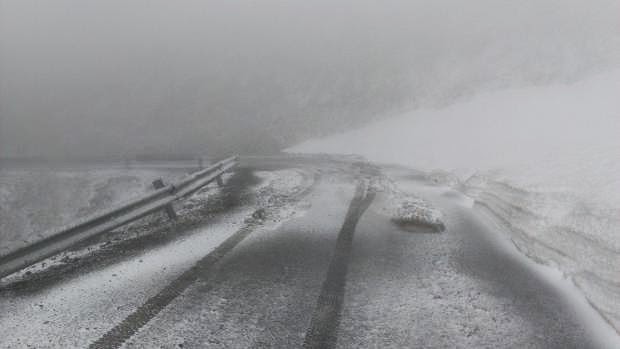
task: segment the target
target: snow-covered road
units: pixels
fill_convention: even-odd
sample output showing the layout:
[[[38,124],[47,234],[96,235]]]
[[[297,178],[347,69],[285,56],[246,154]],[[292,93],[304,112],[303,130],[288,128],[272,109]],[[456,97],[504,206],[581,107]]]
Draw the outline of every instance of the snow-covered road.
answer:
[[[11,288],[5,281],[0,292],[0,348],[85,347],[99,339],[101,347],[120,344],[105,340],[123,337],[109,331],[120,326],[120,333],[131,332],[131,337],[120,342],[125,348],[234,348],[267,347],[290,348],[313,345],[306,338],[320,311],[321,294],[342,298],[328,306],[337,314],[321,323],[332,327],[333,347],[514,348],[608,348],[620,346],[617,334],[564,279],[530,262],[494,230],[500,229],[471,209],[471,201],[456,191],[427,181],[402,169],[383,169],[401,190],[420,196],[443,212],[446,231],[434,234],[425,227],[403,229],[393,223],[383,207],[390,199],[384,191],[365,201],[357,197],[356,185],[368,177],[357,162],[313,160],[249,160],[250,166],[261,165],[257,175],[265,182],[251,186],[258,198],[218,214],[219,219],[199,225],[178,238],[92,268],[74,270],[72,276],[54,281]],[[225,254],[195,270],[188,285],[161,305],[148,305],[195,264],[233,234],[250,226],[251,230]],[[126,321],[147,304],[146,320],[136,325]],[[343,281],[344,289],[331,288],[330,284]],[[352,239],[350,246],[341,242],[345,234]],[[370,205],[366,211],[355,209],[355,205]],[[331,277],[327,271],[338,269]],[[245,219],[254,213],[254,221]]]
[[[493,214],[508,228],[504,231],[525,255],[538,262],[555,267],[567,276],[609,322],[620,332],[620,169],[620,97],[620,70],[612,69],[593,74],[578,81],[518,87],[482,92],[447,105],[430,108],[416,108],[388,118],[381,115],[377,121],[347,132],[310,140],[290,148],[289,152],[319,154],[356,154],[376,163],[395,164],[423,171],[421,175],[446,184],[474,199],[478,210]]]

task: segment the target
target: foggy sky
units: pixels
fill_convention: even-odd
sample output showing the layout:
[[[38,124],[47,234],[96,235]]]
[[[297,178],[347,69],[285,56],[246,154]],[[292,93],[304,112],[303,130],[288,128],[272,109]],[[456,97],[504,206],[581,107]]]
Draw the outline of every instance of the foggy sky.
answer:
[[[620,63],[620,0],[528,0],[440,0],[436,1],[394,0],[302,1],[288,0],[237,1],[99,0],[0,0],[0,156],[91,157],[130,157],[139,154],[208,154],[271,152],[309,137],[335,132],[402,109],[442,105],[485,89],[573,80],[590,73],[601,71]]]

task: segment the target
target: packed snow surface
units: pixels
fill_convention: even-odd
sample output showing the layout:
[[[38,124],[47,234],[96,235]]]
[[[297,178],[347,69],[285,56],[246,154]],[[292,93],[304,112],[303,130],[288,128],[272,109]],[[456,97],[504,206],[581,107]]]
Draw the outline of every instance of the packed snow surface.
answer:
[[[452,185],[476,200],[476,207],[491,213],[510,229],[512,240],[522,252],[537,261],[557,267],[580,288],[591,304],[620,332],[620,200],[620,69],[597,74],[578,82],[488,92],[440,109],[420,109],[368,125],[363,128],[323,139],[311,140],[291,148],[288,152],[358,154],[377,162],[399,164],[426,171],[437,181]]]

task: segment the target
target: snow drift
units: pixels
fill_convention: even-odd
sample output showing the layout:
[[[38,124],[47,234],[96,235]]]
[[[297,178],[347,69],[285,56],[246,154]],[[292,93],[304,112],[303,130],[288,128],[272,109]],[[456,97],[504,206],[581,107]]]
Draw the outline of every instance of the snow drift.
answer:
[[[400,189],[395,183],[386,176],[382,176],[379,180],[373,183],[374,191],[380,194],[377,198],[376,208],[378,207],[379,212],[389,217],[392,222],[407,230],[418,232],[422,231],[441,232],[445,230],[445,226],[442,212],[423,199]]]
[[[443,174],[439,176],[476,200],[476,208],[489,210],[510,228],[512,240],[522,252],[539,262],[556,266],[580,288],[594,307],[620,332],[620,169],[620,69],[597,74],[579,82],[487,92],[444,108],[416,110],[342,134],[306,142],[291,148],[288,152],[360,154],[375,162],[401,164],[426,171]]]

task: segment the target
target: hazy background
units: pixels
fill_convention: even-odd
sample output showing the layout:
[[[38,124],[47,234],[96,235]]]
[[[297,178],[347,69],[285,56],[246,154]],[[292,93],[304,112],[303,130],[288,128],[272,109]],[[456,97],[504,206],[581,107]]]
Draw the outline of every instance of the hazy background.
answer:
[[[620,0],[469,0],[406,0],[290,1],[90,0],[0,0],[0,157],[130,157],[147,154],[172,155],[208,153],[215,156],[234,151],[245,153],[270,152],[307,138],[357,126],[372,119],[415,107],[442,105],[484,89],[572,80],[620,63]]]

